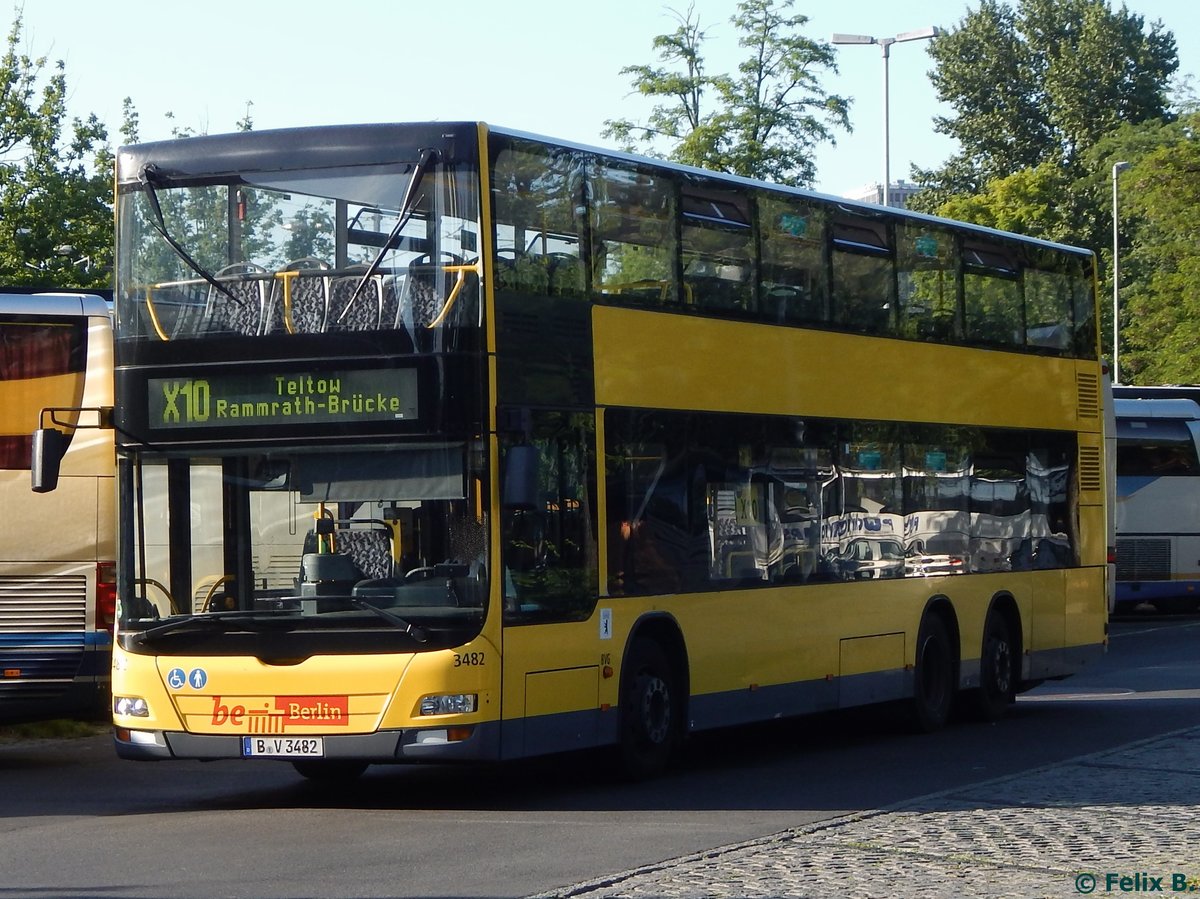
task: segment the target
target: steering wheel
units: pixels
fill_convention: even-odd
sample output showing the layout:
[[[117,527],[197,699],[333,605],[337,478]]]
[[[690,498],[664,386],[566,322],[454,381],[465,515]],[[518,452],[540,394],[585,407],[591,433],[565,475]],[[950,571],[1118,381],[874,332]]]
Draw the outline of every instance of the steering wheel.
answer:
[[[422,566],[409,570],[404,576],[404,582],[427,579],[433,576],[435,569],[433,566]]]

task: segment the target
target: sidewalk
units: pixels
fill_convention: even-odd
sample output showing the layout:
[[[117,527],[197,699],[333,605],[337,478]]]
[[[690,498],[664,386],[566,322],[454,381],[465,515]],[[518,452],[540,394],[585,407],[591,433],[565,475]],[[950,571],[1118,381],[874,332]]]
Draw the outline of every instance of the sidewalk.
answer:
[[[546,892],[529,899],[716,899],[819,897],[885,897],[901,899],[930,897],[1059,897],[1155,893],[1159,895],[1200,892],[1200,728],[1191,728],[1039,769],[925,796],[884,809],[863,812]]]

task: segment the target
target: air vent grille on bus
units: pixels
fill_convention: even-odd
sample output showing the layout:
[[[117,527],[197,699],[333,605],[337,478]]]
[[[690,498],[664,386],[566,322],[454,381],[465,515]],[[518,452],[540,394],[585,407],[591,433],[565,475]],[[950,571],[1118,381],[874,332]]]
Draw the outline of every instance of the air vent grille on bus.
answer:
[[[1077,414],[1080,419],[1099,420],[1100,416],[1100,387],[1099,378],[1092,373],[1077,373]]]
[[[1079,451],[1079,487],[1081,491],[1101,491],[1103,487],[1102,474],[1103,470],[1101,448],[1091,446],[1080,446]]]
[[[23,575],[0,576],[0,669],[21,671],[20,677],[0,678],[0,710],[9,702],[56,698],[77,674],[85,651],[85,631],[87,627],[87,578],[82,575],[23,576]]]
[[[0,576],[0,634],[38,632],[82,634],[87,625],[87,581],[83,575],[33,576]]]
[[[1124,581],[1154,581],[1171,580],[1171,541],[1165,538],[1118,538],[1116,542],[1116,563],[1117,579]]]

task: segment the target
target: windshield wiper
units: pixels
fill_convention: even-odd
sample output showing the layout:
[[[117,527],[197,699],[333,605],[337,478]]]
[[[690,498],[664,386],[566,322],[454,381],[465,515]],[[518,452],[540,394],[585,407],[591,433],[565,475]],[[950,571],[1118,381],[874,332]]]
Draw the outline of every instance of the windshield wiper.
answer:
[[[417,642],[422,643],[427,642],[428,638],[424,629],[409,622],[400,616],[358,598],[350,597],[348,601],[355,608],[372,612],[381,618],[393,624]]]
[[[232,293],[211,274],[197,262],[167,230],[154,182],[159,176],[158,167],[149,163],[142,167],[139,173],[139,179],[143,185],[153,213],[152,224],[158,232],[184,262],[190,268],[211,286],[239,305],[243,302]]]
[[[392,249],[403,228],[411,219],[416,207],[416,193],[428,170],[437,159],[438,151],[430,147],[420,151],[419,157],[401,203],[396,224],[392,228],[380,249],[357,284],[339,317],[339,321],[351,307],[372,276],[378,271],[387,252]]]
[[[253,621],[263,616],[296,615],[294,610],[279,609],[275,610],[243,610],[223,612],[216,612],[175,618],[142,631],[133,638],[139,644],[152,642],[162,637],[194,630],[224,629],[229,626],[240,622]]]

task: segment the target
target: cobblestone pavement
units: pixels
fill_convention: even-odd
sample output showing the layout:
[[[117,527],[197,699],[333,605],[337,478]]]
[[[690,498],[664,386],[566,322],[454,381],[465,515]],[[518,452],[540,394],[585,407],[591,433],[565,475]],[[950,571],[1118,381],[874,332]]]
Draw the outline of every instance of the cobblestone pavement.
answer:
[[[1200,892],[1200,731],[1197,727],[1042,768],[926,796],[884,809],[862,812],[543,893],[529,899],[725,899],[816,897],[1033,897]]]

